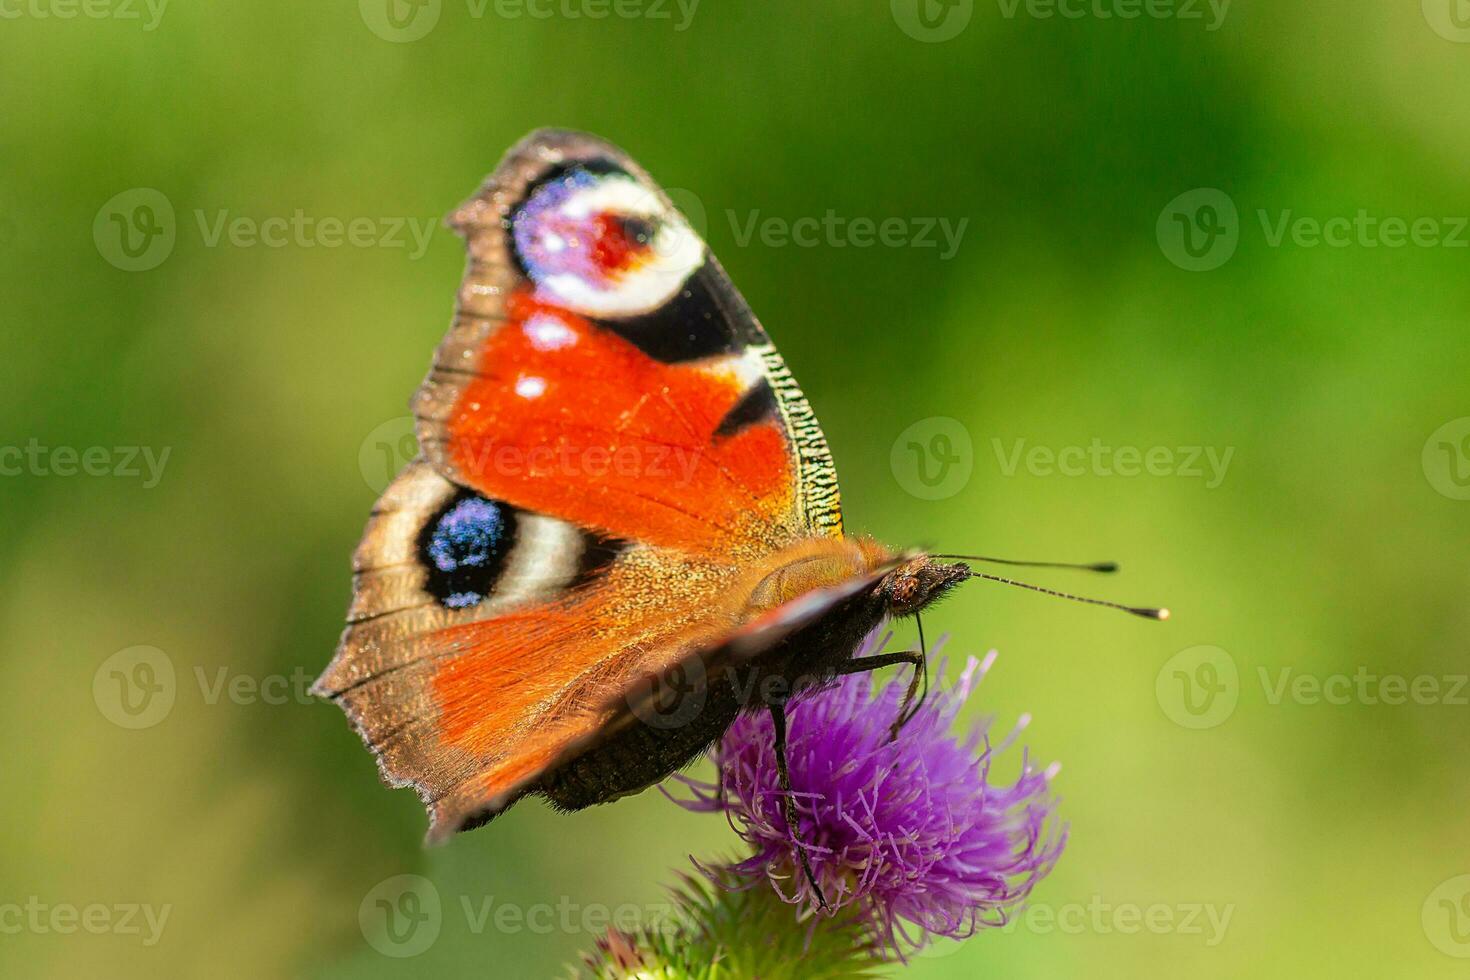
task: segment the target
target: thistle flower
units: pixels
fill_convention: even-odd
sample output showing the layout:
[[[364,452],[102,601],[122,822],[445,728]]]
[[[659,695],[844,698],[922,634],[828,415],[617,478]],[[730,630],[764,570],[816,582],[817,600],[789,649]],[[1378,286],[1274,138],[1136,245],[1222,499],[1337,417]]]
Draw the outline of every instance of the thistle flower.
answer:
[[[1020,775],[1009,785],[990,782],[991,758],[1008,747],[1029,720],[1026,716],[998,746],[990,744],[988,719],[957,740],[949,734],[961,707],[996,659],[993,650],[982,663],[971,657],[954,690],[933,692],[895,740],[889,734],[907,685],[895,679],[874,696],[871,673],[853,674],[788,706],[788,759],[799,824],[796,828],[833,915],[863,920],[876,948],[901,958],[937,936],[964,938],[985,927],[1002,925],[1057,860],[1065,844],[1065,827],[1053,831],[1050,783],[1057,767],[1036,771],[1023,752]],[[712,874],[716,884],[733,879],[750,888],[766,879],[786,903],[799,905],[802,917],[814,917],[820,910],[817,897],[800,869],[792,833],[785,821],[775,759],[773,726],[767,713],[741,716],[712,751],[720,779],[714,786],[681,777],[695,797],[676,801],[692,810],[723,812],[753,854]],[[875,633],[857,655],[868,655],[878,646]]]
[[[956,739],[950,733],[961,707],[996,659],[993,650],[982,663],[971,657],[954,690],[931,695],[894,741],[889,734],[908,684],[897,678],[875,695],[871,673],[853,675],[788,705],[788,758],[801,839],[831,910],[824,914],[800,867],[795,840],[785,821],[770,718],[762,712],[739,718],[711,752],[720,780],[712,785],[679,776],[694,798],[675,801],[692,810],[722,812],[750,849],[749,858],[705,868],[703,879],[682,876],[672,892],[678,914],[666,922],[629,933],[611,930],[584,959],[578,975],[607,980],[725,980],[758,976],[766,980],[819,980],[876,976],[883,960],[902,959],[938,935],[962,939],[985,927],[1002,925],[1056,862],[1065,844],[1065,828],[1053,830],[1052,767],[1038,773],[1022,755],[1020,776],[1011,784],[991,783],[991,761],[1014,741],[1028,717],[997,745],[990,744],[987,720]],[[878,646],[875,633],[857,654],[866,657]]]

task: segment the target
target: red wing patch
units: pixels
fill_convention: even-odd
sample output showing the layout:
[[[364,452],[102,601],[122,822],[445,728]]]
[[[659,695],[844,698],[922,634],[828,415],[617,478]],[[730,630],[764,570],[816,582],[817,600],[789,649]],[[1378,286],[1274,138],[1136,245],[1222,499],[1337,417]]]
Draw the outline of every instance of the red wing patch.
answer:
[[[716,433],[746,395],[754,371],[740,355],[673,364],[657,361],[617,334],[521,293],[508,302],[508,321],[486,341],[478,374],[464,385],[447,423],[450,455],[462,480],[489,496],[622,538],[697,554],[720,552],[755,519],[780,523],[790,506],[792,479],[788,449],[778,416],[759,419],[724,436]]]

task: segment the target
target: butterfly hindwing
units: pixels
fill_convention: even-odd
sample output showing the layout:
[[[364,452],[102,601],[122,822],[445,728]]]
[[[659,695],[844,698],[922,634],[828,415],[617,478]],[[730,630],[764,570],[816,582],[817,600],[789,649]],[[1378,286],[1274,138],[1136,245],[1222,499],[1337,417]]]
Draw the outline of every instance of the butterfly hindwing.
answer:
[[[614,146],[584,134],[540,130],[514,148],[478,193],[451,217],[470,255],[453,323],[414,402],[422,456],[401,473],[377,504],[356,557],[353,602],[337,655],[314,689],[338,701],[374,752],[388,782],[416,787],[430,809],[436,838],[493,814],[627,719],[636,679],[691,658],[743,655],[786,634],[752,613],[746,600],[775,556],[806,541],[837,552],[838,575],[870,573],[867,559],[841,541],[841,517],[831,456],[810,408],[760,325],[703,243],[640,167]]]

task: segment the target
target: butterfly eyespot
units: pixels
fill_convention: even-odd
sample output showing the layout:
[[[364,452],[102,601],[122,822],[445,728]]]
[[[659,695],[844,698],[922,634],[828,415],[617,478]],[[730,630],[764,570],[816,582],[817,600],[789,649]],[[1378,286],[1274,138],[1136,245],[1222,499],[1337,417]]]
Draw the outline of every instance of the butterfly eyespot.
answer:
[[[425,589],[447,608],[461,609],[477,605],[489,595],[515,540],[516,523],[513,511],[495,501],[464,491],[455,496],[426,523],[420,541],[420,558],[426,574]]]
[[[648,313],[672,299],[704,261],[704,245],[682,217],[629,174],[619,171],[595,171],[579,165],[546,180],[534,188],[512,215],[510,224],[517,257],[542,298],[581,314],[599,318],[622,318]]]

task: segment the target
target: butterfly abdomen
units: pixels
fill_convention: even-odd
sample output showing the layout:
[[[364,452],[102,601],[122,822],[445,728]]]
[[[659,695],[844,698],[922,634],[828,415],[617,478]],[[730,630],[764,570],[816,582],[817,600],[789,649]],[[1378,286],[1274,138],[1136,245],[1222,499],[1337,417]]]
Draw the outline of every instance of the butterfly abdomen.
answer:
[[[553,805],[562,810],[575,810],[602,803],[645,789],[684,767],[708,749],[734,721],[740,709],[729,687],[709,689],[691,718],[682,718],[676,710],[665,717],[641,721],[547,775],[540,789]]]

